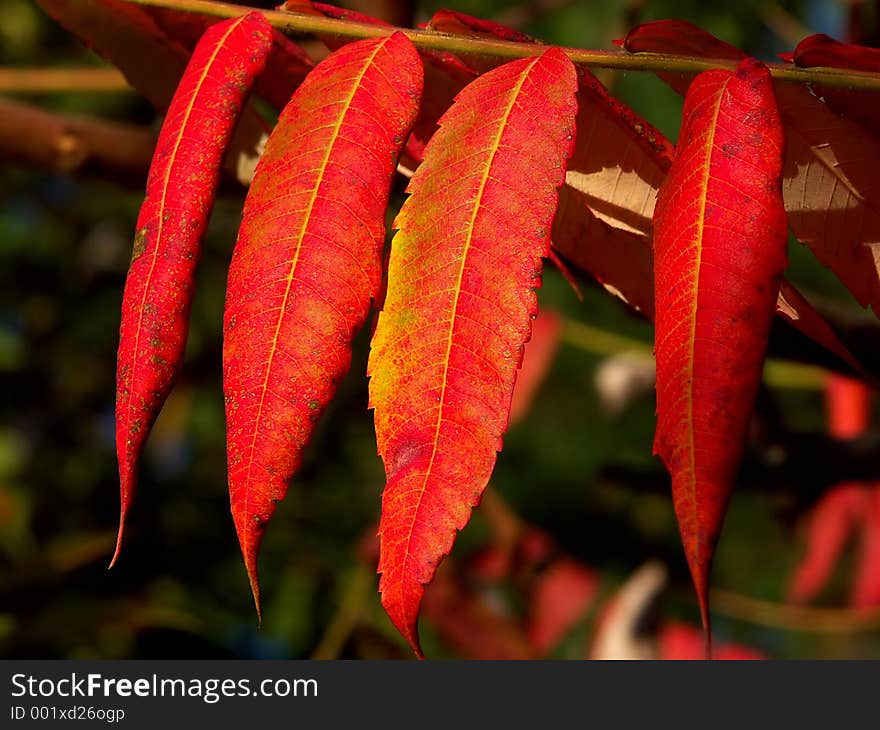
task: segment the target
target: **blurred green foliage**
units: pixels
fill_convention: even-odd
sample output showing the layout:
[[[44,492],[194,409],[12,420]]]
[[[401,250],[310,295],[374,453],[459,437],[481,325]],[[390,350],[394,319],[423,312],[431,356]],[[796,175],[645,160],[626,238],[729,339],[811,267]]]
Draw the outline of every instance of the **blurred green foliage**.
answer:
[[[119,507],[113,432],[114,375],[120,301],[134,224],[143,193],[100,181],[76,180],[5,164],[0,178],[0,656],[84,658],[220,657],[309,657],[345,604],[361,606],[356,630],[337,647],[342,656],[409,656],[380,609],[374,579],[359,590],[359,553],[374,533],[385,476],[376,453],[364,376],[369,333],[358,335],[352,369],[320,426],[297,477],[268,530],[261,559],[265,625],[258,629],[228,509],[220,370],[221,324],[225,274],[241,210],[241,195],[224,194],[215,209],[200,270],[184,373],[151,438],[121,561],[107,572]],[[602,357],[565,343],[527,421],[510,429],[492,483],[523,518],[547,530],[571,554],[601,572],[606,593],[648,558],[659,557],[671,566],[674,587],[666,614],[697,620],[669,498],[599,480],[600,469],[615,463],[663,474],[651,454],[654,420],[652,395],[646,393],[618,416],[603,412],[592,380]],[[765,0],[701,2],[694,0],[559,1],[546,13],[539,2],[421,2],[420,20],[443,5],[492,19],[525,18],[520,30],[565,45],[606,48],[633,23],[664,17],[685,18],[765,59],[791,46],[768,29]],[[715,583],[744,593],[779,600],[799,550],[794,533],[777,519],[775,500],[748,493],[735,496],[716,564]],[[94,65],[97,60],[27,0],[0,2],[0,62],[4,65]],[[717,632],[783,657],[880,655],[878,634],[820,639],[805,633],[789,633],[717,617]],[[567,316],[650,344],[651,328],[594,288],[580,302],[556,271],[548,271],[539,300]],[[681,107],[679,98],[649,74],[604,75],[617,95],[674,138]],[[133,93],[70,94],[39,98],[43,107],[155,125],[153,111]],[[822,400],[819,391],[785,391],[780,400],[789,426],[822,429]],[[826,271],[800,250],[793,252],[801,279],[826,294],[835,292]],[[454,550],[462,556],[485,543],[489,531],[479,509]],[[430,656],[452,656],[429,624],[423,627]],[[785,1],[775,7],[804,19],[806,3]],[[825,596],[829,604],[844,602],[844,587],[838,586]],[[585,627],[569,654],[582,655]]]

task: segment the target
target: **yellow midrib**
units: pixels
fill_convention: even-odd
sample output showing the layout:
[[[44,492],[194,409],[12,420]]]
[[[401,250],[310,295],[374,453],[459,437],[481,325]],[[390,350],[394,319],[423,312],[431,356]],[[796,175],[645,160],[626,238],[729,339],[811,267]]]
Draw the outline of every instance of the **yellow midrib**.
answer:
[[[355,78],[343,108],[336,121],[313,187],[309,202],[304,212],[301,227],[296,240],[296,250],[288,272],[285,290],[271,344],[254,425],[252,442],[249,448],[249,459],[245,483],[245,515],[249,514],[251,490],[251,477],[256,443],[269,379],[287,304],[291,290],[302,247],[302,241],[309,223],[327,167],[348,111],[366,73],[373,63],[379,52],[388,43],[386,38],[382,43],[378,44],[366,61]],[[246,519],[245,541],[250,530],[251,521]]]
[[[158,212],[158,224],[156,238],[139,311],[130,372],[133,376],[142,328],[144,313],[152,279],[158,259],[159,248],[162,238],[167,198],[171,175],[175,160],[194,109],[197,98],[211,68],[229,36],[244,21],[244,16],[231,25],[218,41],[211,55],[203,67],[201,75],[188,103],[175,140],[174,146],[167,164],[162,186]],[[130,434],[131,418],[131,386],[128,390],[128,400],[126,428],[126,433]]]
[[[417,519],[438,450],[439,434],[443,421],[443,413],[445,406],[445,395],[448,382],[448,372],[455,325],[465,265],[472,242],[475,221],[482,205],[482,200],[494,158],[507,125],[507,122],[524,83],[531,70],[540,59],[539,57],[531,61],[521,74],[511,92],[507,108],[498,126],[498,130],[491,148],[492,152],[486,165],[475,200],[461,259],[461,263],[456,279],[455,295],[452,306],[452,314],[449,325],[440,396],[440,402],[433,440],[432,451],[421,487],[405,544],[406,548],[403,564],[404,573],[411,555],[410,546]]]
[[[700,207],[697,230],[694,239],[697,245],[697,252],[692,287],[692,304],[690,318],[690,328],[687,379],[688,386],[687,399],[687,428],[689,437],[690,487],[694,512],[694,521],[696,525],[697,511],[695,449],[693,406],[694,406],[693,387],[694,358],[700,275],[702,259],[702,246],[712,154],[722,97],[728,83],[726,79],[717,93],[717,99],[707,140],[705,165],[700,188],[699,203]]]

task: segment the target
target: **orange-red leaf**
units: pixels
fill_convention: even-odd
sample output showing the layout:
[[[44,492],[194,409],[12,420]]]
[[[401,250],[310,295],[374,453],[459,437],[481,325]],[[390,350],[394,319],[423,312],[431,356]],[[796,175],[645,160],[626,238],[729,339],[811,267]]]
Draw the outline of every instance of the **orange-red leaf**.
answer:
[[[786,143],[783,194],[789,224],[796,237],[810,248],[818,259],[832,270],[862,306],[869,306],[880,313],[880,266],[875,251],[880,245],[880,187],[875,172],[875,161],[880,159],[880,140],[865,132],[858,124],[840,117],[801,85],[781,82],[776,85],[777,100],[786,132]],[[746,54],[689,23],[669,20],[649,23],[634,28],[627,36],[625,46],[628,50],[692,54],[709,58],[741,59]],[[680,74],[657,74],[683,94],[694,75]]]
[[[780,189],[782,167],[783,133],[768,71],[756,61],[745,60],[734,73],[719,70],[703,73],[694,81],[685,100],[682,129],[674,163],[660,193],[655,214],[655,343],[658,417],[655,448],[672,476],[673,500],[687,559],[698,593],[704,624],[708,627],[708,586],[711,560],[740,461],[751,411],[761,377],[763,360],[786,256],[786,229]]]
[[[167,110],[188,61],[189,53],[178,43],[168,38],[144,9],[120,0],[37,0],[38,4],[53,18],[97,53],[118,68],[132,85],[162,114]],[[241,116],[224,160],[224,170],[244,184],[248,183],[264,137],[264,124],[256,112],[248,106]]]
[[[373,341],[369,364],[371,405],[375,408],[376,437],[387,475],[380,529],[382,602],[393,622],[418,653],[417,617],[424,587],[466,521],[489,479],[507,422],[515,375],[536,309],[535,287],[540,284],[541,258],[548,250],[550,227],[574,132],[576,72],[568,58],[556,48],[536,58],[513,61],[480,77],[461,92],[426,149],[425,159],[410,182],[410,195],[397,218],[388,271],[388,289]]]
[[[403,34],[346,45],[319,64],[295,93],[269,139],[244,206],[243,218],[228,277],[223,354],[230,498],[233,517],[257,606],[260,602],[255,564],[265,527],[296,469],[318,418],[350,364],[352,336],[361,328],[380,285],[385,209],[398,155],[415,116],[422,87],[422,68],[417,52]]]
[[[270,44],[270,26],[260,13],[252,13],[237,19],[219,23],[206,32],[197,46],[166,115],[148,176],[146,198],[138,218],[133,253],[123,298],[117,370],[116,437],[120,481],[121,509],[118,542],[113,560],[119,555],[125,519],[134,494],[139,459],[151,428],[171,388],[182,361],[186,341],[194,275],[218,180],[223,155],[253,82],[266,62]]]

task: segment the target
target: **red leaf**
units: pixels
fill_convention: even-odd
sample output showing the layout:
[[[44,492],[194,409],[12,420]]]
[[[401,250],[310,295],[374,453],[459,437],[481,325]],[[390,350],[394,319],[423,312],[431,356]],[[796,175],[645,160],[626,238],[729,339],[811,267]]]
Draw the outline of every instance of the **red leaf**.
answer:
[[[874,485],[872,491],[866,495],[863,516],[863,531],[852,589],[852,604],[855,608],[862,609],[873,607],[880,605],[880,487]]]
[[[415,116],[422,87],[421,63],[414,48],[403,34],[349,44],[320,63],[299,88],[282,113],[258,167],[244,207],[242,224],[229,271],[224,326],[224,382],[231,509],[258,610],[259,590],[255,563],[266,525],[297,467],[317,420],[351,362],[351,339],[363,324],[380,285],[385,211],[397,157]]]
[[[807,520],[806,535],[807,551],[792,576],[789,587],[789,599],[796,602],[806,602],[814,599],[827,584],[847,544],[859,525],[863,525],[863,537],[853,590],[853,602],[857,605],[868,605],[874,590],[875,571],[872,562],[877,553],[873,492],[869,486],[861,483],[847,483],[837,485],[826,493],[812,509]],[[871,391],[862,382],[830,374],[825,385],[829,432],[837,438],[853,438],[864,433],[870,423]]]
[[[793,327],[825,348],[846,363],[857,373],[869,377],[862,365],[843,344],[834,330],[812,306],[806,298],[787,280],[783,279],[776,305],[777,314]]]
[[[680,622],[673,621],[665,624],[660,629],[658,638],[659,644],[659,660],[700,660],[705,659],[703,637],[699,630]],[[716,648],[712,658],[719,660],[763,660],[768,658],[765,654],[751,647],[732,643],[723,643]]]
[[[520,32],[494,22],[485,20],[460,12],[441,9],[424,25],[425,28],[452,35],[475,39],[500,39],[513,42],[536,43],[534,39]],[[497,56],[461,51],[456,54],[441,52],[435,54],[440,58],[446,59],[453,64],[463,62],[470,69],[479,74],[491,70],[504,62]]]
[[[306,52],[277,29],[272,29],[272,46],[266,66],[256,83],[256,92],[277,109],[283,109],[296,89],[315,65]],[[159,27],[167,36],[180,43],[188,50],[192,50],[205,30],[217,22],[216,18],[191,12],[162,8],[147,8]]]
[[[552,310],[541,310],[532,324],[531,337],[525,349],[521,367],[517,375],[509,415],[509,426],[517,423],[523,419],[530,409],[534,398],[552,365],[558,348],[562,325],[562,320],[559,314]]]
[[[880,72],[880,49],[842,43],[824,34],[816,34],[803,39],[795,49],[792,60],[800,67],[813,67],[818,66],[876,72]],[[862,125],[876,136],[880,136],[880,93],[864,90],[853,90],[839,89],[813,84],[814,91],[837,113]]]
[[[825,387],[829,429],[829,433],[838,438],[854,438],[864,433],[870,424],[871,400],[871,392],[864,383],[850,378],[832,374],[828,376]]]
[[[736,47],[717,38],[695,25],[686,21],[672,19],[652,21],[637,26],[630,30],[623,42],[623,47],[629,52],[642,52],[669,53],[708,58],[739,61],[746,57],[745,53]],[[695,76],[693,73],[657,73],[657,75],[679,93],[684,96]]]
[[[309,0],[287,0],[276,7],[279,11],[313,15],[321,15],[326,17],[371,25],[378,25],[390,28],[394,26],[388,22],[357,11]],[[331,36],[337,39],[332,47],[336,50],[352,40],[343,36]]]
[[[571,558],[562,558],[547,566],[537,579],[531,594],[528,631],[529,640],[542,655],[554,648],[586,613],[597,595],[599,580],[596,573]]]
[[[518,625],[504,612],[476,593],[465,590],[457,584],[448,570],[442,570],[438,575],[437,579],[426,592],[424,602],[425,617],[443,640],[464,658],[479,660],[519,660],[536,659],[535,653]]]
[[[270,27],[261,13],[254,13],[215,25],[200,40],[166,115],[148,177],[146,199],[140,211],[131,263],[123,297],[117,377],[116,438],[119,465],[121,504],[119,535],[112,565],[120,552],[125,520],[134,492],[139,458],[151,428],[171,388],[182,361],[187,336],[194,272],[219,178],[221,161],[252,83],[265,64],[270,44]]]
[[[870,71],[876,72],[880,70],[880,49],[872,47],[843,43],[825,34],[814,34],[800,41],[792,56],[794,62],[798,65],[805,67],[813,67],[817,66]]]
[[[860,521],[866,505],[866,493],[863,485],[858,483],[836,485],[825,494],[810,512],[806,530],[806,552],[791,578],[788,590],[789,601],[806,602],[813,600],[827,584],[850,537]]]
[[[116,66],[133,86],[162,114],[167,110],[190,56],[181,45],[168,38],[144,9],[119,0],[37,0],[38,4],[59,23],[79,38],[95,52]],[[259,149],[264,137],[264,124],[254,110],[249,107],[243,112],[233,136],[223,163],[226,171],[245,185],[250,181],[253,162],[259,155]]]
[[[880,270],[872,252],[880,242],[880,190],[871,161],[880,159],[880,140],[866,133],[856,124],[836,115],[804,87],[797,84],[781,82],[775,86],[778,104],[786,132],[786,145],[783,193],[789,224],[799,240],[808,246],[818,259],[832,270],[862,306],[870,306],[880,313]],[[682,21],[657,21],[636,27],[627,35],[626,48],[631,51],[685,53],[711,58],[742,59],[745,54],[693,25]],[[657,74],[682,94],[694,75],[685,74]]]
[[[552,234],[554,247],[576,266],[589,273],[610,292],[650,319],[654,318],[652,223],[656,194],[668,171],[673,153],[673,146],[659,131],[605,91],[604,87],[588,72],[580,78],[578,124],[578,136],[560,197]],[[776,310],[789,324],[833,353],[858,372],[864,372],[860,364],[809,302],[787,281],[783,281]],[[697,29],[696,33],[686,33],[680,44],[682,52],[690,50],[701,55],[741,58],[742,53]],[[677,38],[677,27],[684,31],[694,27],[679,20],[641,26],[630,34],[641,43],[660,42],[665,33]],[[686,89],[689,79],[680,88]]]
[[[696,78],[685,100],[681,137],[672,168],[659,196],[655,217],[655,265],[657,393],[658,418],[655,448],[672,476],[673,499],[688,562],[698,594],[704,625],[708,628],[708,592],[710,564],[740,460],[751,411],[761,377],[763,360],[786,256],[786,225],[780,192],[783,134],[769,74],[763,65],[747,59],[734,73],[710,70]]]
[[[464,13],[446,9],[441,9],[435,13],[424,27],[435,31],[459,36],[477,38],[497,38],[508,41],[517,42],[535,42],[530,36],[497,23],[472,16]]]
[[[576,72],[566,55],[553,48],[540,57],[511,62],[478,78],[461,92],[426,149],[425,159],[409,185],[410,196],[399,213],[389,262],[387,295],[373,340],[369,364],[371,405],[375,408],[377,440],[388,478],[380,527],[382,602],[390,618],[420,655],[416,622],[425,584],[465,523],[489,479],[507,422],[514,380],[536,307],[534,288],[540,283],[541,256],[547,254],[550,226],[574,131]]]

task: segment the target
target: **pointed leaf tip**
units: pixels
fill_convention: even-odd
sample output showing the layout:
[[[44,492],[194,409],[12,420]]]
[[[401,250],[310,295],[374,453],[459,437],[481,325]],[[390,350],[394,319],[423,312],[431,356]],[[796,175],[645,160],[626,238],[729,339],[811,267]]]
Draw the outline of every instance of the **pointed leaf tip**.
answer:
[[[387,475],[380,528],[380,588],[383,606],[397,628],[419,655],[417,620],[425,586],[478,502],[492,470],[507,422],[515,376],[537,304],[534,290],[540,283],[542,257],[547,254],[552,220],[573,141],[577,76],[571,61],[559,49],[550,49],[539,57],[512,62],[486,73],[464,89],[442,119],[408,188],[410,194],[397,217],[389,261],[387,294],[372,342],[368,368],[378,447]],[[462,154],[462,139],[468,140],[468,154]]]
[[[420,56],[405,35],[399,34],[348,44],[321,61],[292,96],[268,141],[244,205],[242,221],[229,270],[224,317],[223,362],[230,506],[255,599],[260,604],[256,562],[266,527],[298,467],[319,418],[351,363],[351,340],[364,323],[381,283],[381,255],[385,237],[385,212],[397,158],[417,112],[423,81]]]
[[[762,371],[764,356],[786,258],[787,231],[781,193],[783,131],[769,73],[761,63],[747,58],[734,73],[721,70],[705,72],[695,79],[686,96],[679,144],[670,172],[659,194],[654,219],[657,392],[657,425],[654,448],[671,474],[674,505],[708,640],[709,630],[709,574],[726,507],[735,480]]]

